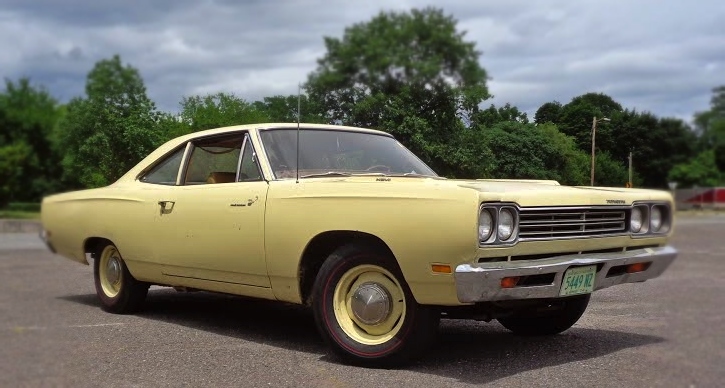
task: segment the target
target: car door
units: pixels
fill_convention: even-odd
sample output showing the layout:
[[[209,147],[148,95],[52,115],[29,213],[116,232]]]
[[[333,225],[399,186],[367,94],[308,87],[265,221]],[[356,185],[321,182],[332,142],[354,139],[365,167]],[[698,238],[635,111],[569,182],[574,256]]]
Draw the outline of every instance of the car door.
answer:
[[[158,197],[159,209],[156,220],[158,238],[155,254],[158,261],[163,264],[163,273],[168,276],[260,287],[270,287],[265,261],[264,248],[264,216],[268,184],[262,177],[255,155],[253,146],[246,132],[239,132],[234,134],[200,139],[191,142],[185,164],[182,169],[179,185],[167,189]]]

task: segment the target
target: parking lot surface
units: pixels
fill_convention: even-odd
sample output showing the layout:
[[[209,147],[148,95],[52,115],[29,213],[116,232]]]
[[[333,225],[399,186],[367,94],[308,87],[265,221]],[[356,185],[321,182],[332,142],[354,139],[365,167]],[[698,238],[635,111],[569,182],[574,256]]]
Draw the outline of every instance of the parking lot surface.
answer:
[[[523,338],[512,335],[495,322],[443,320],[439,343],[421,360],[403,369],[387,370],[346,366],[329,355],[315,328],[311,313],[291,305],[201,292],[181,293],[165,288],[152,287],[143,313],[125,316],[103,313],[95,297],[91,268],[49,253],[34,234],[0,234],[0,387],[80,386],[149,387],[161,386],[322,387],[422,387],[484,385],[511,387],[552,386],[718,387],[725,381],[725,215],[679,217],[672,244],[681,251],[677,260],[662,277],[640,284],[629,284],[596,292],[586,313],[574,327],[559,335],[546,338]]]

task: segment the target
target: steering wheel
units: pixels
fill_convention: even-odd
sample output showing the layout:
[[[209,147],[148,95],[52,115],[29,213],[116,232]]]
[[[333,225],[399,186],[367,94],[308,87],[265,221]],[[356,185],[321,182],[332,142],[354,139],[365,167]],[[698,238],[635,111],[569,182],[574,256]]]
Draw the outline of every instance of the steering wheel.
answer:
[[[384,171],[389,172],[391,171],[389,166],[383,165],[374,165],[366,169],[366,171]]]

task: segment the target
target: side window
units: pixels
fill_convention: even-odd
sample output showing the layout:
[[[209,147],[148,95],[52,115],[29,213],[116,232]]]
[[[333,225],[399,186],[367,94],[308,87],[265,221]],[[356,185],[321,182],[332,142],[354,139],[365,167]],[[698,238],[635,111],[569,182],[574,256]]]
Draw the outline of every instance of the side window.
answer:
[[[236,134],[233,136],[227,136],[201,140],[194,143],[194,147],[188,162],[184,181],[184,185],[209,184],[226,183],[235,182],[237,167],[243,140],[243,134]]]
[[[179,149],[169,156],[168,156],[149,171],[139,180],[142,182],[166,185],[175,185],[182,159],[185,151],[185,147],[180,147]]]
[[[239,182],[259,181],[262,179],[257,157],[252,146],[251,142],[247,136],[244,146],[240,162]]]

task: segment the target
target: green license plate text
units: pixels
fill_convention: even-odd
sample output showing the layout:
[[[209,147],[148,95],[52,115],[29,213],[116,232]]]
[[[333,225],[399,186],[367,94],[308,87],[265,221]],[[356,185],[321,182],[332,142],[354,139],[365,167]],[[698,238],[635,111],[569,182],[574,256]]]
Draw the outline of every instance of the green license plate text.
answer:
[[[596,273],[596,265],[572,268],[566,271],[563,278],[559,296],[564,296],[593,293]]]

